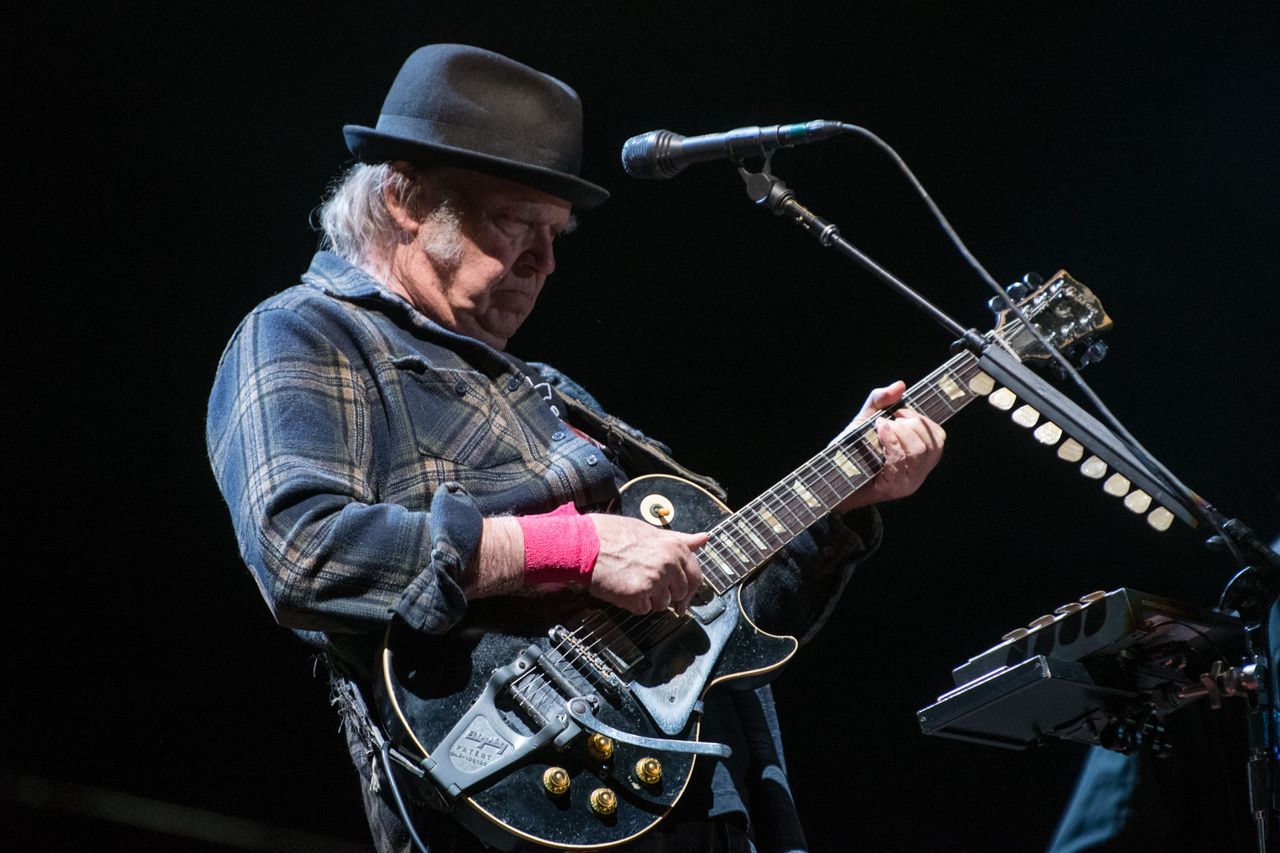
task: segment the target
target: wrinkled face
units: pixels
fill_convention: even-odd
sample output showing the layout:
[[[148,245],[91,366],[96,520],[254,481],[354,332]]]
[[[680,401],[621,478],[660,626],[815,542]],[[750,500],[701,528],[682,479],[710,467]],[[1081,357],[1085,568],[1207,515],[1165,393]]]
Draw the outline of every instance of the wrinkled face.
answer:
[[[553,240],[571,227],[570,204],[562,199],[504,179],[463,170],[441,170],[434,181],[451,200],[447,207],[428,217],[422,224],[416,242],[429,264],[408,286],[411,299],[419,308],[445,326],[501,350],[530,314],[546,279],[555,270]]]

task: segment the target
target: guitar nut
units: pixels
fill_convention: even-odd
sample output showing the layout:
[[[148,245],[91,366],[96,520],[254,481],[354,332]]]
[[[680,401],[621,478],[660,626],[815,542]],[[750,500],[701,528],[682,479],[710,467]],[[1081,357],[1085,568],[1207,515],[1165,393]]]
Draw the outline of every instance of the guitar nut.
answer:
[[[594,790],[590,796],[590,803],[591,807],[598,815],[605,816],[613,815],[617,808],[617,795],[609,788],[602,787]]]
[[[571,782],[570,776],[564,768],[556,766],[546,768],[542,778],[543,784],[548,793],[554,796],[561,796],[568,792]]]

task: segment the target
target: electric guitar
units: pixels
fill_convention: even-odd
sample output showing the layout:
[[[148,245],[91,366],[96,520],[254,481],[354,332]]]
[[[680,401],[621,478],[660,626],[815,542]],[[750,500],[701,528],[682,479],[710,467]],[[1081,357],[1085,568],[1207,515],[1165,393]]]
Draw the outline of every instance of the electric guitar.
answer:
[[[377,700],[401,780],[411,771],[421,789],[484,841],[503,850],[522,842],[575,851],[607,848],[636,839],[663,819],[683,795],[698,757],[727,758],[727,746],[699,741],[701,700],[712,687],[753,687],[768,679],[796,653],[797,639],[764,633],[742,609],[742,585],[789,543],[875,476],[884,463],[873,421],[858,424],[736,513],[690,481],[667,475],[643,476],[623,486],[617,511],[665,529],[710,533],[709,541],[697,553],[705,583],[685,616],[668,611],[639,616],[597,601],[563,619],[533,611],[494,625],[474,622],[475,606],[462,626],[435,638],[393,623],[387,635]],[[1022,310],[1058,350],[1079,351],[1112,322],[1088,288],[1062,271],[1022,301]],[[972,353],[963,350],[907,391],[901,403],[941,423],[974,400],[997,390]],[[1003,311],[987,339],[1027,362],[1050,358],[1021,323]]]

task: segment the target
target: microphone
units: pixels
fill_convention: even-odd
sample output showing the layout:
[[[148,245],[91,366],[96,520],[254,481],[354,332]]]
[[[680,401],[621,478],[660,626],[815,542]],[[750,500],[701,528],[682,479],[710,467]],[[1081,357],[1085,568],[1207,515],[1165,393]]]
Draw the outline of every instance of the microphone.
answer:
[[[646,179],[663,179],[672,177],[688,166],[699,162],[723,159],[736,161],[749,156],[767,156],[777,149],[825,139],[845,132],[841,121],[816,120],[805,123],[739,128],[727,132],[687,137],[664,130],[658,130],[632,137],[624,144],[621,154],[623,168],[632,177]]]

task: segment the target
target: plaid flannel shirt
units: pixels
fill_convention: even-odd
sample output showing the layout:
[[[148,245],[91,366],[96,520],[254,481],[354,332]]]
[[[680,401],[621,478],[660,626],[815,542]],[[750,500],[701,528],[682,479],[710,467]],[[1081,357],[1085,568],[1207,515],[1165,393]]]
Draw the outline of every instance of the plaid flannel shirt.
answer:
[[[619,472],[601,448],[567,428],[519,364],[481,343],[442,328],[343,259],[321,252],[300,283],[256,307],[236,330],[219,364],[209,406],[206,442],[215,476],[229,507],[241,553],[278,623],[305,632],[322,632],[325,649],[351,674],[368,683],[383,628],[394,611],[419,631],[444,632],[464,618],[468,603],[458,583],[460,568],[475,556],[484,516],[545,512],[570,501],[586,511],[616,498]],[[748,586],[745,597],[758,625],[807,639],[827,617],[857,562],[879,543],[879,515],[872,509],[818,522]],[[718,762],[703,806],[712,815],[744,809],[738,794],[757,800],[751,809],[768,817],[756,830],[778,834],[779,850],[803,844],[786,784],[771,697],[766,689],[708,700],[706,723],[714,735],[713,717],[732,718],[723,737],[736,745],[732,769]],[[593,398],[561,374],[539,365],[543,379],[602,415]],[[747,777],[749,763],[768,794],[753,797],[736,783]],[[653,458],[665,459],[665,448],[625,427]]]

